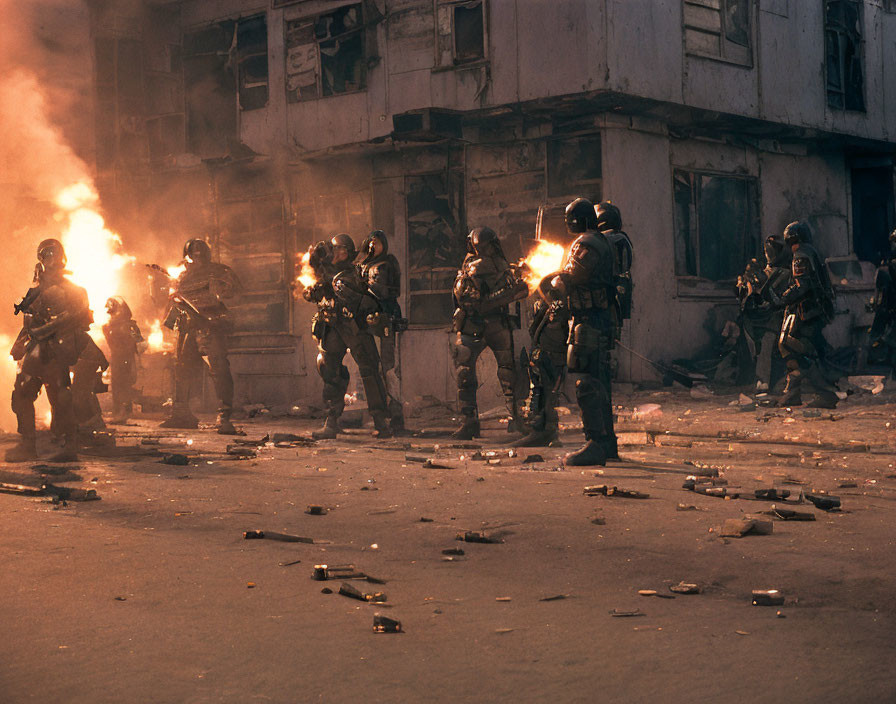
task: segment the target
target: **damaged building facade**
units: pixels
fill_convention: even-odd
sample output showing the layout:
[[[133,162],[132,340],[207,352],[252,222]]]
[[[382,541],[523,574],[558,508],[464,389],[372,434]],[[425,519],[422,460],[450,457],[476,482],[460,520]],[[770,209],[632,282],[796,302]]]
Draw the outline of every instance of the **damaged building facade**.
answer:
[[[687,357],[707,346],[738,310],[732,282],[766,237],[796,219],[807,219],[843,293],[827,337],[834,346],[855,342],[866,320],[862,304],[894,218],[894,160],[896,145],[896,3],[891,0],[397,0],[137,0],[95,5],[92,20],[97,98],[97,175],[104,202],[126,236],[153,238],[171,259],[187,237],[207,236],[221,260],[236,268],[247,290],[238,309],[233,361],[239,403],[287,404],[320,393],[309,324],[313,308],[292,293],[295,257],[313,242],[346,231],[358,242],[373,228],[384,229],[403,268],[402,308],[411,325],[400,341],[405,398],[427,395],[450,401],[456,395],[450,352],[451,287],[470,227],[489,226],[499,232],[509,257],[522,257],[533,244],[537,212],[544,207],[543,237],[566,243],[562,209],[576,195],[614,201],[634,244],[635,308],[622,343],[655,361]],[[656,371],[639,356],[620,348],[618,377],[634,381],[655,379]]]

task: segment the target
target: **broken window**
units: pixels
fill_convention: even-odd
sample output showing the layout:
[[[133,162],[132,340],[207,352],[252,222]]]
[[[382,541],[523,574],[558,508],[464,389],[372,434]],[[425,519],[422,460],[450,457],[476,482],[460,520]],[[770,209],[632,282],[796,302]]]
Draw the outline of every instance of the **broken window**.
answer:
[[[601,153],[601,139],[600,135],[577,138],[556,139],[548,141],[547,177],[549,197],[574,196],[578,195],[592,199],[600,199],[602,174]]]
[[[437,65],[441,67],[449,67],[477,62],[486,58],[486,23],[485,0],[435,0]]]
[[[742,271],[747,260],[756,255],[759,246],[758,191],[756,179],[677,170],[674,174],[675,226],[675,259],[676,275],[696,277],[713,281],[725,281],[733,279]]]
[[[245,110],[253,110],[265,107],[268,101],[268,66],[266,17],[263,15],[239,20],[237,24],[238,87],[240,109]]]
[[[303,18],[286,22],[286,76],[288,101],[293,103],[316,98],[363,90],[366,85],[365,25],[362,3],[342,7],[330,13],[312,18]]]
[[[687,52],[695,55],[717,58],[747,66],[752,66],[752,36],[751,25],[753,4],[751,0],[684,0],[684,21],[685,43]]]
[[[465,229],[462,217],[462,175],[453,172],[406,177],[406,194],[408,249],[408,317],[411,324],[440,326],[450,321],[453,311],[452,289],[456,274],[465,254]]]
[[[189,151],[204,158],[224,156],[228,153],[231,143],[236,141],[237,134],[236,95],[236,79],[229,60],[235,23],[228,21],[210,26],[184,36],[183,58],[185,99],[187,115],[187,142]]]
[[[863,67],[862,62],[862,3],[858,0],[827,0],[825,6],[826,78],[828,103],[831,108],[843,110],[864,111]]]

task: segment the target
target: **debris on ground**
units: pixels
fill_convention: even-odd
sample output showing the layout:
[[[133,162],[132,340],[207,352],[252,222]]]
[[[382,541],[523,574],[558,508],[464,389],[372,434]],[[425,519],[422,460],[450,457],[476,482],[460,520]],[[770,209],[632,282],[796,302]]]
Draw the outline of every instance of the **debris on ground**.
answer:
[[[559,594],[540,598],[539,601],[542,602],[548,602],[562,600],[569,598],[570,594]]]
[[[481,532],[477,531],[465,531],[467,532],[457,534],[455,540],[473,543],[483,543],[490,544],[503,543],[503,539],[488,536]]]
[[[311,438],[290,433],[274,433],[269,437],[269,441],[274,443],[275,446],[280,447],[312,446],[316,444],[316,440]]]
[[[847,380],[851,385],[876,395],[880,393],[884,390],[884,383],[885,377],[877,375],[858,375],[847,377]]]
[[[183,466],[189,465],[189,458],[187,455],[176,453],[172,453],[164,456],[161,462],[168,465]]]
[[[615,486],[603,485],[594,485],[592,486],[586,486],[583,490],[583,494],[589,496],[595,496],[600,495],[610,497],[614,497],[640,499],[644,499],[649,498],[649,494],[634,490],[624,489]]]
[[[373,623],[373,633],[403,633],[401,621],[388,617],[378,613],[375,613]]]
[[[632,420],[638,420],[655,419],[660,417],[663,413],[660,404],[650,403],[637,406],[632,410]]]
[[[308,505],[306,508],[305,513],[309,515],[326,515],[329,510],[320,505]]]
[[[651,596],[659,598],[668,599],[674,599],[675,597],[671,595],[661,594],[655,590],[649,589],[645,589],[643,590],[639,590],[638,593],[640,596],[651,597]]]
[[[522,464],[539,463],[545,461],[543,456],[539,454],[533,454],[528,456],[523,460]]]
[[[454,547],[456,548],[450,548],[444,549],[440,552],[444,555],[464,555],[465,551],[461,548]]]
[[[727,519],[722,526],[720,532],[721,537],[734,537],[739,538],[749,534],[758,535],[768,535],[773,533],[773,522],[769,520],[750,518],[734,518],[732,519]]]
[[[771,506],[773,507],[769,510],[762,512],[767,515],[770,515],[780,520],[789,521],[815,521],[816,517],[815,514],[807,512],[801,512],[776,506]]]
[[[595,525],[605,525],[606,523],[606,519],[601,516],[591,517],[590,522]]]
[[[248,447],[240,445],[229,444],[226,448],[226,454],[240,458],[253,458],[257,456],[257,450],[252,447]]]
[[[627,610],[613,609],[608,613],[613,617],[629,617],[644,616],[645,614],[638,609]]]
[[[371,603],[382,603],[387,601],[386,595],[380,592],[372,593],[366,593],[362,592],[347,582],[343,582],[338,590],[338,594],[354,599]]]
[[[829,511],[841,508],[841,502],[839,498],[834,496],[815,492],[817,493],[809,493],[805,494],[805,499],[813,504],[817,508],[821,510]]]
[[[752,604],[759,606],[778,606],[784,604],[784,597],[779,590],[775,589],[770,590],[752,590]]]
[[[313,544],[314,540],[310,538],[275,532],[259,530],[250,530],[243,533],[244,539],[248,540],[253,539],[264,539],[285,542],[293,542]]]
[[[27,496],[45,496],[52,497],[54,501],[93,501],[101,498],[94,489],[86,489],[62,487],[47,483],[39,487],[7,483],[0,483],[0,493],[16,494]]]
[[[454,469],[451,466],[434,461],[432,458],[428,458],[423,461],[423,468],[440,469]]]
[[[669,590],[677,594],[698,594],[702,592],[698,584],[694,583],[688,583],[683,581],[675,585],[670,585]]]
[[[354,565],[336,565],[332,566],[324,564],[318,564],[313,567],[311,578],[316,581],[323,581],[340,579],[343,580],[364,580],[370,583],[379,584],[385,584],[386,580],[378,579],[358,570]]]

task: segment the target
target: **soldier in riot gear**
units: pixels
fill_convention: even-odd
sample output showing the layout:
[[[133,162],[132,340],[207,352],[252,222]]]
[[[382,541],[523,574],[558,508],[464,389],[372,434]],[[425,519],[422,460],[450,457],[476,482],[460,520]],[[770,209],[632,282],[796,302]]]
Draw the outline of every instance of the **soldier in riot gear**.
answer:
[[[190,392],[203,367],[203,356],[207,356],[209,369],[219,401],[217,428],[219,434],[237,434],[231,419],[232,414],[234,387],[228,356],[228,338],[234,328],[226,303],[241,291],[240,282],[232,269],[224,264],[213,262],[209,245],[204,240],[193,238],[185,243],[183,251],[185,269],[172,284],[169,312],[163,325],[177,331],[175,371],[175,397],[170,416],[160,426],[168,428],[198,428],[198,421],[189,408]]]
[[[329,243],[321,242],[311,247],[309,260],[317,279],[316,283],[302,292],[306,301],[317,303],[318,309],[312,320],[312,334],[318,342],[319,350],[317,361],[318,369],[324,383],[323,398],[328,411],[324,427],[312,435],[319,439],[335,438],[339,430],[339,420],[344,410],[344,398],[349,382],[349,373],[343,362],[346,351],[350,352],[358,367],[367,399],[368,410],[374,421],[375,436],[382,438],[390,437],[392,433],[386,419],[386,395],[379,357],[374,339],[368,328],[368,318],[381,311],[377,301],[369,292],[353,262],[357,255],[353,239],[348,234],[338,234]]]
[[[556,408],[557,398],[566,377],[567,359],[567,345],[570,317],[566,302],[550,285],[551,274],[540,283],[529,329],[532,345],[529,355],[529,370],[530,390],[527,419],[530,430],[528,434],[510,445],[517,447],[547,447],[559,440],[559,420]]]
[[[566,464],[574,466],[585,466],[606,463],[606,459],[618,456],[616,437],[614,433],[611,394],[610,350],[614,347],[617,324],[614,308],[616,292],[616,256],[613,246],[599,230],[594,206],[584,198],[577,198],[566,207],[566,221],[569,232],[577,236],[570,249],[562,270],[550,283],[566,301],[572,316],[568,352],[568,371],[576,377],[576,398],[582,414],[583,428],[587,443],[583,448],[566,456]]]
[[[869,361],[878,364],[888,364],[896,375],[896,229],[889,236],[890,254],[882,263],[877,272],[875,282],[876,291],[871,306],[874,316],[869,333],[871,346],[869,350]]]
[[[103,334],[109,347],[111,359],[111,388],[113,403],[113,416],[110,422],[114,424],[124,423],[132,412],[134,393],[134,385],[137,379],[137,356],[140,346],[144,344],[141,332],[137,324],[133,319],[131,311],[125,300],[119,296],[108,298],[106,305],[109,320],[102,328]]]
[[[783,306],[772,299],[773,292],[778,299],[791,284],[792,253],[781,235],[771,235],[764,242],[765,267],[753,258],[737,281],[737,293],[741,308],[741,323],[744,331],[752,343],[756,377],[756,390],[761,393],[768,392],[783,373],[784,362],[777,348],[777,339],[780,334],[784,316]]]
[[[24,313],[23,328],[13,345],[11,356],[20,364],[12,395],[12,408],[16,415],[20,443],[6,453],[6,461],[25,461],[36,457],[36,429],[34,404],[42,388],[46,389],[53,415],[55,429],[64,440],[64,448],[51,459],[59,462],[76,461],[77,429],[71,388],[70,371],[83,349],[92,317],[86,291],[66,278],[66,258],[63,246],[58,240],[48,239],[40,243],[37,253],[38,259],[34,285],[16,307],[16,313]]]
[[[359,268],[363,280],[379,304],[381,310],[373,314],[368,321],[368,329],[379,341],[379,356],[387,394],[391,429],[397,434],[405,433],[403,410],[400,388],[400,370],[397,363],[397,335],[406,324],[398,301],[401,291],[401,273],[398,261],[388,250],[388,238],[382,230],[374,230],[365,240],[361,248],[362,259]]]
[[[509,304],[527,297],[529,288],[517,275],[505,257],[496,233],[488,227],[472,229],[467,238],[467,253],[454,285],[455,310],[452,329],[456,335],[453,352],[463,424],[452,436],[456,439],[471,439],[480,435],[480,427],[476,397],[477,389],[476,362],[486,346],[492,350],[498,366],[498,377],[511,418],[508,431],[522,431],[516,388],[517,370],[512,337],[513,323],[508,310]]]
[[[614,278],[616,291],[615,300],[615,313],[617,320],[616,340],[620,340],[623,322],[631,318],[633,302],[633,285],[631,271],[633,260],[633,247],[629,236],[622,230],[623,226],[621,212],[617,206],[609,201],[602,201],[595,206],[596,224],[596,229],[603,234],[612,247],[615,255],[615,274]]]
[[[769,288],[772,301],[785,306],[784,318],[779,339],[779,348],[787,369],[786,383],[783,395],[777,401],[778,405],[785,406],[801,405],[801,387],[806,378],[815,389],[817,396],[809,405],[813,407],[834,408],[838,400],[834,386],[826,377],[821,366],[821,354],[824,348],[823,327],[833,318],[833,290],[824,264],[820,256],[810,243],[811,234],[807,223],[795,221],[784,229],[784,243],[792,249],[792,283],[779,297]]]
[[[110,366],[105,355],[89,334],[83,336],[83,345],[77,361],[72,369],[71,380],[71,387],[75,416],[78,426],[81,442],[85,439],[85,431],[100,431],[106,428],[97,394],[105,392],[107,388],[102,379],[103,372]]]

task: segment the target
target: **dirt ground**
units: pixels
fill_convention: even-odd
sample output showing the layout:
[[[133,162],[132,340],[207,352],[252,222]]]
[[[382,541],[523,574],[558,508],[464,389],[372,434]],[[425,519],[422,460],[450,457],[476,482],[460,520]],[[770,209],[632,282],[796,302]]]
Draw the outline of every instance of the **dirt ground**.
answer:
[[[506,448],[508,437],[499,421],[488,422],[484,439],[460,448],[442,434],[452,420],[432,408],[408,422],[424,436],[376,442],[367,428],[307,446],[261,445],[256,457],[241,459],[223,452],[233,441],[207,429],[180,433],[160,430],[151,418],[118,428],[117,447],[94,449],[68,470],[36,463],[0,466],[0,482],[96,489],[101,501],[53,503],[49,498],[0,493],[0,620],[0,699],[4,702],[70,702],[541,701],[580,702],[896,701],[894,580],[896,512],[896,393],[854,395],[833,412],[738,407],[737,396],[692,397],[687,391],[617,395],[622,460],[598,469],[564,468],[559,458],[581,441],[575,413],[564,415],[563,447],[478,458],[476,451]],[[708,496],[681,488],[688,474],[718,474],[728,493],[753,496],[755,488],[788,489],[791,501],[808,492],[826,491],[840,498],[843,510],[826,512],[807,502],[799,504]],[[312,581],[314,564],[353,565],[386,584],[350,581],[361,592],[385,592],[387,602],[373,605],[337,594],[343,580]],[[719,536],[724,520],[763,513],[775,506],[813,514],[815,522],[774,521],[771,535]],[[241,422],[247,443],[274,432],[306,434],[317,422],[263,416]],[[582,494],[595,483],[648,493],[644,499]],[[312,538],[314,543],[243,539],[247,529]],[[780,589],[784,606],[752,606],[753,589]],[[401,620],[403,634],[374,634],[374,613]],[[456,541],[465,531],[480,531],[501,542],[484,544]],[[668,588],[683,581],[700,585],[699,595],[673,594]],[[188,466],[163,464],[160,457],[173,452],[189,455]],[[324,506],[325,515],[306,514],[308,505]],[[442,555],[449,548],[462,548],[464,555]],[[676,598],[638,595],[641,589]],[[537,452],[545,461],[523,462]]]

